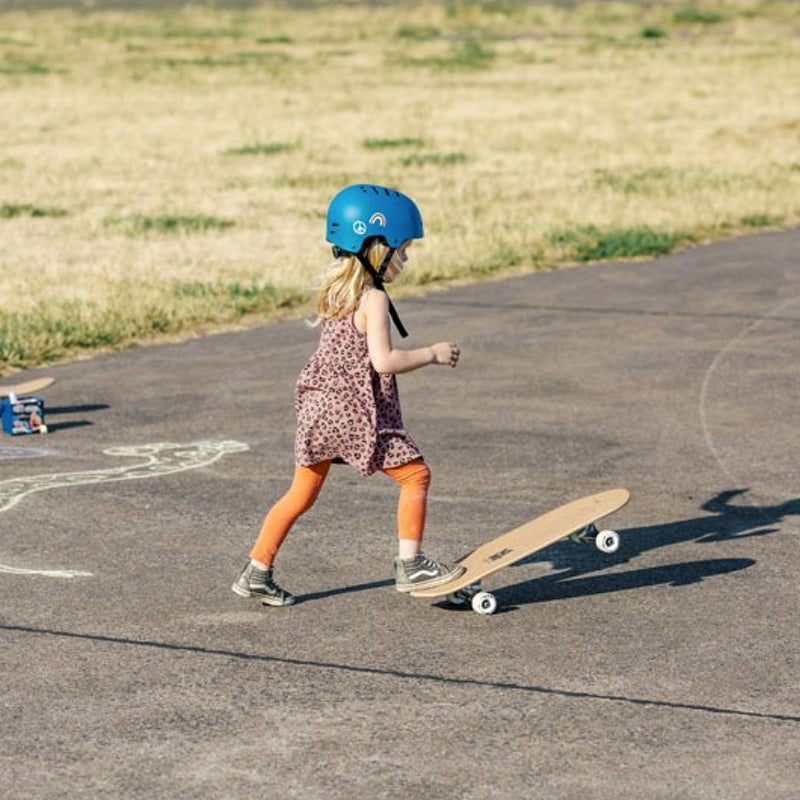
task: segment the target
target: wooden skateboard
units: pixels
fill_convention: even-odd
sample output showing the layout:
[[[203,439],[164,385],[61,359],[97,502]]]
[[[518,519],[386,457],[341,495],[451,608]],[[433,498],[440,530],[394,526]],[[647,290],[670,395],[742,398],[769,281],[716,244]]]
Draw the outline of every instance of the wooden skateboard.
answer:
[[[0,422],[3,432],[10,435],[37,433],[47,433],[48,429],[45,423],[44,402],[36,393],[41,392],[53,384],[56,380],[51,377],[44,377],[12,385],[0,386]]]
[[[56,380],[51,377],[43,377],[13,385],[5,386],[0,386],[0,398],[10,398],[14,396],[21,397],[35,394],[51,386]]]
[[[480,580],[560,540],[568,538],[576,542],[593,541],[601,552],[612,553],[619,548],[619,535],[613,530],[597,530],[595,523],[623,507],[631,496],[627,489],[619,488],[584,497],[557,508],[476,548],[456,562],[465,568],[459,576],[439,586],[411,591],[412,596],[422,598],[447,598],[455,604],[471,603],[473,610],[480,614],[492,614],[497,608],[497,597],[481,588]]]

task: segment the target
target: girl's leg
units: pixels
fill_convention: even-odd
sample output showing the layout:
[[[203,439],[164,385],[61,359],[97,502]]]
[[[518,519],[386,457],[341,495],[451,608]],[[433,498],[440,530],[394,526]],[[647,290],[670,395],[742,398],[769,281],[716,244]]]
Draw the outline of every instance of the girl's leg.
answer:
[[[423,555],[421,550],[427,507],[427,496],[431,475],[428,466],[420,459],[395,468],[384,469],[384,472],[396,481],[400,487],[400,496],[398,504],[398,556],[395,561],[396,590],[403,592],[436,586],[446,582],[462,573],[465,569],[460,566],[452,567]]]
[[[251,563],[263,569],[271,566],[280,547],[295,521],[312,506],[316,500],[331,465],[331,461],[324,461],[311,466],[300,466],[296,467],[292,484],[284,496],[278,500],[265,517],[260,533],[250,553]]]
[[[404,559],[411,558],[420,552],[424,531],[427,507],[427,495],[431,477],[430,469],[421,458],[398,467],[382,470],[400,486],[400,493],[397,512],[398,532],[398,556]]]

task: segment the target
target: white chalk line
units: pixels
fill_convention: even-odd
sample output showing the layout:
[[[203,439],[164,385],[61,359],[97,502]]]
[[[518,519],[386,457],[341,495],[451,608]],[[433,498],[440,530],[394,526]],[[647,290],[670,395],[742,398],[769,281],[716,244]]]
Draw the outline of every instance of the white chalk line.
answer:
[[[147,459],[144,463],[103,469],[13,478],[0,482],[0,513],[11,509],[31,494],[51,489],[151,478],[177,473],[210,465],[228,454],[249,450],[249,445],[234,440],[218,441],[208,441],[204,440],[186,444],[168,442],[134,446],[111,447],[103,451],[105,455],[129,457],[143,457]],[[31,575],[67,579],[92,576],[91,572],[74,570],[38,569],[18,568],[0,563],[0,573],[16,575]]]
[[[741,340],[752,333],[755,329],[776,316],[780,311],[796,302],[799,297],[794,297],[789,300],[782,302],[767,313],[747,326],[723,346],[717,353],[706,371],[702,382],[699,400],[699,413],[702,433],[707,447],[723,474],[731,481],[733,486],[739,486],[743,485],[739,479],[725,464],[722,456],[714,442],[710,429],[707,409],[709,393],[713,375],[724,358]]]

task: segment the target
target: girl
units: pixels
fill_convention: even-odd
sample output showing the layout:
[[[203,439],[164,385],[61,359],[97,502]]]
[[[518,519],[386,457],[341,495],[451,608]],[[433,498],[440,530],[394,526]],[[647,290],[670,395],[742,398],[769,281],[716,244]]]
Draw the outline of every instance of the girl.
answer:
[[[331,202],[327,215],[327,236],[337,260],[325,276],[316,302],[317,324],[321,326],[320,344],[299,375],[295,397],[297,417],[294,478],[288,492],[269,510],[249,559],[231,589],[242,597],[259,596],[265,605],[282,606],[293,604],[296,599],[274,581],[273,561],[292,524],[315,503],[332,462],[348,463],[365,476],[381,470],[399,484],[398,523],[398,554],[394,564],[398,592],[439,585],[464,572],[462,567],[452,568],[424,555],[421,550],[431,473],[417,446],[404,428],[395,375],[433,364],[455,367],[461,353],[454,343],[442,342],[416,350],[395,349],[391,343],[390,316],[403,337],[407,335],[383,285],[392,282],[404,269],[411,241],[424,235],[420,212],[412,200],[398,191],[379,186],[359,184],[342,189]]]

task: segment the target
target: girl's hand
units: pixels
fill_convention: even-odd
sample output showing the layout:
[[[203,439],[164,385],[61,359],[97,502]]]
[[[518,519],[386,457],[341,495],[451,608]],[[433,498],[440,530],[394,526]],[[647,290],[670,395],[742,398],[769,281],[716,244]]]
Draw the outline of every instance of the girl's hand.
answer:
[[[391,343],[389,308],[387,295],[383,292],[373,288],[366,291],[354,316],[354,323],[357,330],[366,334],[369,356],[374,369],[380,374],[401,374],[433,364],[455,367],[459,359],[460,351],[456,343],[442,342],[433,345],[411,350],[395,349]]]
[[[439,365],[449,366],[453,368],[457,365],[460,355],[460,349],[455,343],[441,342],[431,346],[431,350],[433,354],[433,363]]]

